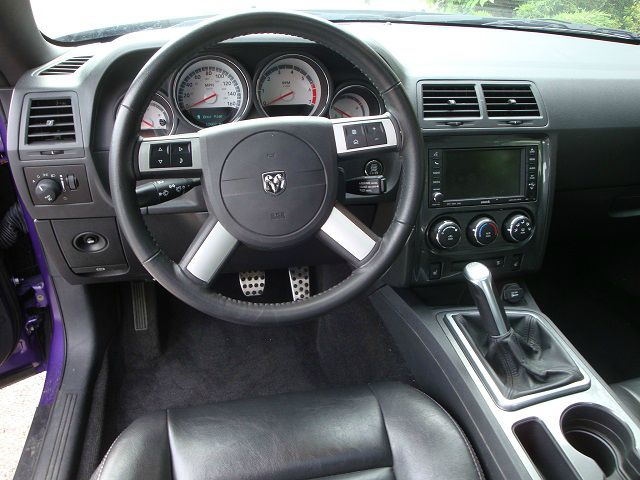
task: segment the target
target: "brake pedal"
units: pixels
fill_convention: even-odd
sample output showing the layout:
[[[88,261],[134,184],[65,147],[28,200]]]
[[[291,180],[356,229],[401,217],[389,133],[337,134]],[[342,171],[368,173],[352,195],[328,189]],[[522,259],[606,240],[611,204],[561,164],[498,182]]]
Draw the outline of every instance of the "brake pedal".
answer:
[[[243,294],[247,297],[261,296],[264,292],[266,283],[266,276],[265,271],[257,270],[251,271],[239,272],[239,281]]]
[[[310,271],[309,266],[302,266],[300,267],[290,267],[288,269],[291,288],[293,300],[296,301],[304,299],[309,297],[311,292]]]

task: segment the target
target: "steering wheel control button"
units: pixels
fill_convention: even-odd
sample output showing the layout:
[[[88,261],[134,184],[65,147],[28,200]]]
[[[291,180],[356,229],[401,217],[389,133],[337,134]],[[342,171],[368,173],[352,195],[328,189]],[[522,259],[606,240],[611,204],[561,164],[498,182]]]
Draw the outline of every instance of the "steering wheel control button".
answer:
[[[376,159],[374,159],[367,162],[365,166],[364,171],[365,175],[370,176],[376,176],[383,175],[384,171],[383,163]]]
[[[346,183],[346,192],[351,194],[360,195],[380,195],[386,192],[386,178],[381,176],[375,177],[360,177],[348,180]]]
[[[467,231],[468,237],[471,243],[479,247],[486,246],[494,242],[497,238],[499,234],[499,230],[497,224],[490,217],[479,217],[470,223]]]
[[[79,251],[86,253],[93,253],[101,251],[107,247],[108,243],[105,237],[100,234],[93,232],[87,232],[77,235],[73,240],[73,247]]]
[[[364,129],[363,125],[350,125],[344,127],[346,146],[348,150],[365,147],[369,146],[367,142],[367,136]]]
[[[454,220],[441,220],[434,224],[429,231],[428,235],[429,239],[434,246],[440,249],[450,249],[457,246],[462,236],[462,231],[459,225]]]
[[[170,165],[170,144],[152,144],[149,151],[150,153],[150,160],[149,165],[151,169],[160,168],[168,168]]]
[[[365,130],[366,134],[367,145],[370,146],[384,145],[387,143],[387,139],[385,131],[383,126],[381,122],[376,122],[374,123],[368,123],[364,125]]]
[[[184,142],[182,143],[175,143],[171,144],[170,149],[170,167],[192,167],[191,142]]]

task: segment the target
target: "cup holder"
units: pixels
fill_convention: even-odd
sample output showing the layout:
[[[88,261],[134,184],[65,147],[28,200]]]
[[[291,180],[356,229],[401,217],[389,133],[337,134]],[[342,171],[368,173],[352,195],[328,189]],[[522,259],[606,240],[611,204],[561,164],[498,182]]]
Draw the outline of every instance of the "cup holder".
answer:
[[[569,407],[564,413],[561,420],[562,431],[568,442],[578,451],[594,460],[607,478],[636,479],[640,478],[640,458],[634,448],[634,441],[633,436],[625,424],[610,412],[602,407],[591,404],[579,404]]]

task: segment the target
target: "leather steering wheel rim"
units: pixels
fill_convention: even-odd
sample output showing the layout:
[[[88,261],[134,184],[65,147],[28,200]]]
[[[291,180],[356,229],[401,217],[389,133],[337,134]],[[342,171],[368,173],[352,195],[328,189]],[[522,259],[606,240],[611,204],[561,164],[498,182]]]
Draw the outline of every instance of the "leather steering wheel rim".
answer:
[[[362,41],[331,23],[310,15],[294,13],[252,11],[247,13],[217,17],[198,26],[183,36],[170,42],[157,51],[137,75],[122,101],[116,118],[110,152],[109,169],[111,194],[118,222],[135,255],[153,278],[179,299],[208,315],[236,323],[253,325],[282,324],[302,321],[328,312],[364,293],[388,270],[411,234],[422,196],[424,146],[414,110],[397,76],[378,54]],[[182,64],[186,55],[235,37],[262,33],[286,34],[318,43],[342,55],[364,73],[380,93],[399,131],[400,147],[398,158],[403,164],[394,217],[373,254],[338,285],[303,300],[285,303],[251,303],[228,298],[193,280],[183,268],[168,257],[157,244],[147,228],[137,203],[135,190],[138,174],[133,160],[138,144],[138,129],[144,109],[168,72]]]

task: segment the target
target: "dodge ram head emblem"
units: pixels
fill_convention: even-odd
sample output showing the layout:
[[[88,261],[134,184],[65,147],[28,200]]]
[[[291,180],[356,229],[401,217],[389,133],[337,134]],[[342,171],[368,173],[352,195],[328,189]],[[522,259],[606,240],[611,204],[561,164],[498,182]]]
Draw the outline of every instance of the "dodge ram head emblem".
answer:
[[[282,193],[286,188],[286,175],[284,171],[273,171],[269,172],[262,173],[262,178],[263,188],[266,193],[270,193],[274,195],[278,195]]]

